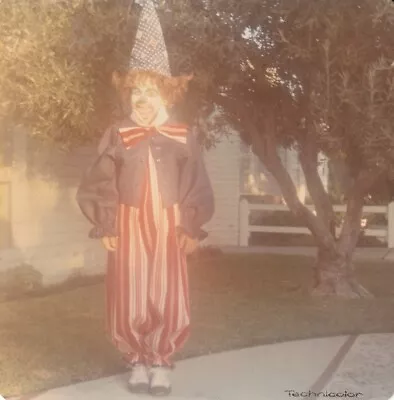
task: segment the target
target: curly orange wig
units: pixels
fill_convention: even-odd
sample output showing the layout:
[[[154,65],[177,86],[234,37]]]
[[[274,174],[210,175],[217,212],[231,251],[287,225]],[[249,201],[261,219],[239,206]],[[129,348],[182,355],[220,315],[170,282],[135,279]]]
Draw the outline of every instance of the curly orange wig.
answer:
[[[152,71],[141,71],[129,70],[131,71],[124,72],[114,71],[112,78],[112,82],[116,89],[120,97],[123,104],[127,105],[129,102],[132,88],[137,85],[143,84],[148,82],[156,85],[168,108],[171,107],[178,102],[182,100],[187,90],[189,82],[193,77],[193,75],[187,75],[176,77],[167,77]]]

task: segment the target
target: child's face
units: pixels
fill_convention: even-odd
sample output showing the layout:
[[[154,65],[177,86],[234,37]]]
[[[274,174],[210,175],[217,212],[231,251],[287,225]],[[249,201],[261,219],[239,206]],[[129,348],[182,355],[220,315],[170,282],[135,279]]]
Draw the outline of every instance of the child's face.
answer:
[[[131,105],[134,116],[138,119],[138,121],[145,125],[152,123],[156,117],[160,108],[166,105],[160,93],[158,87],[154,83],[148,82],[144,82],[142,83],[138,83],[132,87],[131,94]]]

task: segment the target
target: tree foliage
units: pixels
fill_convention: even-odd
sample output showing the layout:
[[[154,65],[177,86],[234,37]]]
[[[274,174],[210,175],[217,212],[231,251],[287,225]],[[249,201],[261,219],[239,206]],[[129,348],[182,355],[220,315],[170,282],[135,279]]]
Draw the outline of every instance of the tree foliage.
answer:
[[[11,123],[21,123],[39,138],[53,141],[65,146],[78,144],[94,135],[97,130],[108,124],[114,110],[114,97],[111,91],[111,72],[120,63],[125,52],[124,46],[130,46],[133,23],[133,17],[128,14],[128,3],[112,1],[87,2],[82,0],[64,1],[38,1],[34,3],[28,0],[16,0],[11,2],[2,2],[0,9],[0,98],[0,118]]]
[[[322,0],[314,2],[307,0],[249,1],[237,2],[218,0],[214,2],[200,2],[200,9],[209,15],[207,23],[213,38],[200,29],[197,36],[191,28],[182,39],[198,52],[193,60],[193,66],[212,84],[198,86],[206,89],[205,98],[221,106],[228,120],[236,127],[280,185],[284,197],[292,212],[301,218],[311,231],[319,248],[315,293],[362,296],[368,293],[354,280],[351,258],[359,237],[362,208],[367,196],[379,182],[390,177],[393,170],[394,116],[394,72],[392,54],[394,35],[394,6],[390,0],[369,1],[365,0]],[[331,165],[335,165],[347,179],[345,190],[347,210],[339,235],[336,234],[336,220],[330,197],[325,191],[317,171],[318,155],[322,150],[329,157]],[[279,145],[297,148],[307,183],[309,193],[316,210],[315,215],[299,201],[294,185],[277,152]],[[231,58],[227,59],[224,50],[230,46],[232,50]],[[190,2],[191,10],[197,2]]]
[[[351,258],[359,236],[362,207],[368,194],[394,174],[394,73],[392,53],[394,46],[394,4],[389,0],[242,0],[159,0],[158,7],[174,73],[179,74],[194,72],[189,99],[180,107],[185,117],[202,125],[215,108],[220,110],[219,128],[228,122],[237,129],[276,180],[291,211],[303,220],[312,233],[320,250],[316,286],[321,292],[362,295],[366,293],[354,280]],[[0,8],[0,33],[2,37],[0,67],[1,112],[4,117],[23,122],[41,137],[58,141],[64,144],[79,143],[107,125],[113,116],[115,98],[110,88],[111,73],[127,61],[140,7],[128,0],[101,0],[62,2],[39,1],[32,7],[27,0],[17,0]],[[346,180],[345,194],[347,211],[340,235],[335,234],[336,220],[330,197],[325,191],[317,171],[319,152],[324,152]],[[280,146],[297,148],[310,195],[316,209],[315,215],[299,201],[295,187],[277,152]]]
[[[394,44],[393,27],[393,6],[386,0],[373,2],[352,0],[347,2],[333,1],[325,1],[313,3],[301,2],[281,11],[290,24],[279,31],[279,48],[286,59],[286,65],[291,71],[300,70],[296,74],[302,84],[303,92],[300,96],[308,99],[307,110],[317,144],[333,157],[342,157],[356,175],[361,169],[379,167],[389,169],[393,168],[393,144],[394,76],[392,49]]]

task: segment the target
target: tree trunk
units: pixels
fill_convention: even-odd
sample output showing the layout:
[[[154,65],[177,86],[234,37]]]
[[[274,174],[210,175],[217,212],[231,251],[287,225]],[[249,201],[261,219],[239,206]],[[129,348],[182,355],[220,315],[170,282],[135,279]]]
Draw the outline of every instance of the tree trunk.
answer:
[[[305,140],[301,142],[301,155],[300,159],[307,182],[308,190],[313,200],[317,212],[315,216],[299,199],[294,183],[277,153],[275,112],[268,113],[264,120],[263,134],[256,126],[247,111],[238,106],[235,111],[248,130],[249,139],[252,149],[275,179],[279,185],[287,205],[293,214],[303,219],[304,223],[310,230],[319,249],[315,270],[315,280],[311,295],[320,296],[334,296],[350,298],[372,297],[371,293],[356,281],[354,268],[352,260],[360,232],[360,223],[365,194],[381,173],[378,168],[359,172],[357,179],[353,182],[347,202],[347,210],[342,231],[339,238],[336,237],[335,216],[329,196],[325,191],[317,170],[317,148],[315,143]]]
[[[319,248],[317,259],[315,266],[315,279],[314,286],[312,289],[312,295],[317,296],[334,296],[346,298],[358,298],[373,297],[371,293],[360,284],[357,281],[355,277],[355,270],[352,261],[352,254],[342,255],[335,251]]]
[[[380,170],[361,171],[353,183],[347,203],[347,209],[344,222],[340,236],[334,247],[326,247],[320,246],[316,265],[315,276],[315,286],[312,292],[315,295],[335,295],[348,298],[373,297],[371,293],[356,281],[352,260],[356,247],[361,229],[360,225],[364,200],[364,196],[367,191],[379,176]]]

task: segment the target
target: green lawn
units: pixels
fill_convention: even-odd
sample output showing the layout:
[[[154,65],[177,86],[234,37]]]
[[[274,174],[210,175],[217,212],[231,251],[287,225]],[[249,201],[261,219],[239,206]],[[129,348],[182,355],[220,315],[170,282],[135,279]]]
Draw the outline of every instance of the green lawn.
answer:
[[[220,258],[190,265],[190,277],[192,301],[193,335],[178,359],[243,347],[288,340],[341,334],[394,331],[394,264],[360,264],[358,270],[358,279],[376,295],[374,299],[351,300],[310,298],[307,291],[312,277],[311,267],[314,260],[305,257],[254,255],[227,255]],[[0,393],[7,396],[28,393],[83,380],[92,379],[124,371],[124,367],[118,355],[104,336],[104,287],[102,282],[40,297],[28,298],[0,303]]]

